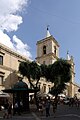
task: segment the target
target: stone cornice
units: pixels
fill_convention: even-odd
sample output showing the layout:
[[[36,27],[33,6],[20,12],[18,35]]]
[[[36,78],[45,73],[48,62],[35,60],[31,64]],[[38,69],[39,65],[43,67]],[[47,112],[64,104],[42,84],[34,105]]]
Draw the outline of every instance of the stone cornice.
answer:
[[[6,74],[4,72],[0,71],[0,76],[4,76]]]
[[[36,57],[36,59],[39,59],[44,57],[45,59],[47,56],[51,56],[52,58],[52,56],[57,59],[59,58],[53,53],[48,53],[50,54],[46,54],[39,57]]]
[[[0,65],[0,68],[4,69],[2,70],[7,70],[12,72],[16,71],[15,70],[9,67],[2,65]]]
[[[51,35],[51,36],[38,41],[37,40],[37,44],[36,45],[49,40],[55,41],[54,42],[59,48],[59,45],[55,38]]]
[[[11,50],[10,48],[0,43],[0,53],[4,53],[5,54],[4,52],[6,52],[9,53],[10,55],[14,55],[16,57],[20,58],[26,61],[27,60],[28,60],[26,57],[23,57],[22,55],[19,54],[20,54],[14,51],[14,50]],[[1,50],[3,50],[2,52]],[[3,52],[3,51],[5,51]]]
[[[0,51],[0,54],[5,55],[5,53]]]
[[[76,83],[71,82],[71,84],[73,84],[75,86],[80,88],[80,85]]]

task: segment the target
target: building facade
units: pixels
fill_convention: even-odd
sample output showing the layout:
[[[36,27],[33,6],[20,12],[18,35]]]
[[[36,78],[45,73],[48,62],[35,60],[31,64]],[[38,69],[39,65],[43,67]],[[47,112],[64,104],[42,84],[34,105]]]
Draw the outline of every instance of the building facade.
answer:
[[[25,61],[29,60],[27,59],[29,58],[24,57],[18,53],[12,50],[6,46],[2,44],[0,44],[0,91],[4,89],[10,88],[19,80],[18,78],[19,74],[18,76],[18,70],[20,62]],[[48,92],[50,89],[52,85],[52,84],[51,82],[47,82],[42,78],[41,78],[38,85],[41,91],[41,93],[48,93]],[[27,82],[28,87],[31,87],[29,83],[27,78],[25,76],[23,80],[26,84]],[[35,82],[34,83],[35,85]]]
[[[12,50],[6,46],[0,43],[0,90],[1,90],[12,87],[18,80],[18,77],[17,73],[19,65],[21,61],[26,61],[29,59],[21,55],[15,51]],[[48,65],[54,63],[59,57],[59,47],[60,47],[58,43],[52,35],[51,36],[47,27],[47,34],[45,38],[41,40],[37,41],[37,54],[36,61],[40,64],[44,64]],[[74,70],[75,72],[74,68],[74,64],[73,57],[69,57],[68,53],[67,55],[67,59],[70,64],[71,64],[72,78],[70,81],[71,82],[67,84],[66,87],[67,88],[66,91],[64,91],[66,95],[73,97],[78,89],[80,87],[76,85],[75,84],[75,80],[74,82],[75,75]],[[39,85],[39,86],[41,93],[46,93],[46,95],[54,84],[50,83],[52,82],[48,82],[43,78],[41,78],[38,85]],[[24,83],[25,81],[30,88],[30,85],[26,77],[24,79]]]
[[[38,63],[43,64],[49,65],[50,64],[54,63],[59,57],[59,44],[58,43],[53,36],[48,36],[50,37],[46,37],[46,38],[39,41],[37,41],[37,58],[36,59]]]
[[[37,41],[37,45],[36,43],[37,47],[37,58],[36,59],[39,64],[47,64],[45,65],[53,64],[59,57],[59,45],[56,39],[51,35],[50,34],[48,27],[47,29],[47,34],[45,38],[41,40]],[[74,80],[75,76],[74,69],[74,63],[72,55],[70,58],[68,53],[67,55],[67,60],[71,65],[71,69],[72,77],[69,83],[65,85],[67,86],[66,87],[67,89],[63,92],[68,96],[73,97],[75,93],[74,85],[75,81]]]
[[[28,59],[24,57],[12,50],[4,45],[0,44],[0,90],[7,88],[13,87],[11,86],[16,83],[18,79],[17,73],[19,65],[19,64],[21,61],[25,61]]]

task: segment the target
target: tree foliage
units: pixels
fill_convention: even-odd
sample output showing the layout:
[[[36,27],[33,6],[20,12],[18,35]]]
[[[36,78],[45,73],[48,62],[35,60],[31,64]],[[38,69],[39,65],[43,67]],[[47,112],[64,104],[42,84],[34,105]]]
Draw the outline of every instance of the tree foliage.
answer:
[[[40,64],[42,65],[40,65],[41,69],[41,77],[47,78],[45,79],[48,81],[50,81],[50,75],[51,69],[51,65]]]
[[[51,93],[55,94],[55,93],[57,94],[62,92],[65,88],[65,83],[69,82],[71,78],[71,64],[68,63],[67,60],[62,59],[58,59],[57,61],[50,65],[44,65],[46,64],[38,65],[35,61],[29,62],[30,61],[22,62],[21,62],[19,66],[19,70],[22,75],[27,77],[30,84],[34,89],[37,88],[38,83],[40,79],[40,77],[42,77],[46,78],[47,81],[52,81],[50,82],[54,83],[54,87],[52,88]],[[36,84],[34,85],[31,80],[31,79],[36,80]]]
[[[37,87],[37,85],[40,79],[41,75],[41,69],[39,65],[34,61],[32,62],[31,62],[30,66],[31,78],[34,80],[36,80],[36,84],[35,87]]]
[[[22,73],[23,77],[26,76],[27,77],[30,84],[34,89],[36,87],[37,89],[37,85],[40,79],[41,75],[41,69],[39,65],[34,61],[31,62],[27,61],[25,62],[21,62],[19,66],[19,71],[21,75]],[[32,79],[35,80],[36,80],[36,85],[33,84]]]
[[[66,83],[70,81],[71,77],[71,64],[68,63],[67,60],[62,59],[58,59],[55,63],[52,64],[51,71],[51,81],[55,83],[56,85],[56,81],[58,83],[64,83],[65,82]]]
[[[24,75],[23,76],[23,77],[26,76],[28,78],[30,78],[30,62],[28,61],[24,62],[21,62],[19,65],[19,70],[20,74]]]
[[[52,87],[50,93],[54,95],[55,96],[56,96],[61,93],[62,93],[65,88],[66,88],[65,83],[61,83],[63,84],[60,84],[57,86],[54,85],[54,87]]]
[[[52,93],[55,95],[56,94],[57,95],[62,92],[65,88],[66,84],[65,83],[69,82],[71,79],[71,64],[69,64],[67,60],[62,59],[58,59],[55,63],[52,64],[51,69],[51,82],[55,83],[54,84],[54,87],[52,87],[51,92]]]

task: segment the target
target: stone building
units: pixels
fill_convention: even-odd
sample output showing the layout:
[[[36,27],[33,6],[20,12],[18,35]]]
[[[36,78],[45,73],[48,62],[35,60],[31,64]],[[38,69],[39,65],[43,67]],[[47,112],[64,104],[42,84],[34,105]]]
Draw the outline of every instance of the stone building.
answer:
[[[44,64],[48,65],[54,63],[59,57],[59,47],[60,47],[57,41],[50,33],[48,27],[47,29],[47,33],[45,38],[41,40],[37,41],[37,56],[36,61],[40,64]],[[67,52],[67,58],[66,58],[71,65],[72,76],[72,80],[71,78],[70,83],[66,84],[66,88],[68,88],[64,91],[64,95],[65,94],[69,96],[73,97],[75,92],[74,89],[74,85],[72,84],[75,84],[74,77],[75,79],[74,67],[74,63],[72,55],[71,58]]]
[[[26,61],[29,59],[21,55],[15,51],[14,51],[6,46],[0,43],[0,91],[8,88],[8,89],[12,87],[19,79],[20,75],[18,73],[18,68],[21,61]],[[47,82],[42,78],[41,77],[39,84],[39,88],[40,86],[41,93],[48,93],[48,92],[50,89],[52,85],[52,84],[51,82]],[[27,82],[28,87],[30,87],[30,85],[26,77],[25,76],[23,80],[26,84]],[[35,85],[35,82],[34,83]],[[30,94],[31,96],[31,93]]]
[[[37,41],[37,58],[36,59],[38,63],[43,64],[49,65],[50,64],[54,63],[59,57],[59,44],[58,43],[52,35],[51,36],[47,27],[47,33],[46,38],[45,38],[41,40]]]
[[[19,64],[21,61],[25,61],[29,59],[27,58],[22,55],[21,55],[15,51],[12,50],[6,46],[0,43],[0,90],[4,90],[3,89],[12,87],[18,80],[18,76],[17,73],[19,65]],[[45,38],[41,40],[37,41],[37,54],[36,61],[40,64],[46,64],[48,65],[54,63],[59,57],[59,47],[60,47],[58,43],[55,38],[51,35],[50,34],[48,28],[47,29],[47,34]],[[68,62],[70,62],[72,66],[72,78],[70,82],[70,84],[69,82],[66,86],[67,89],[63,92],[67,95],[73,97],[78,88],[77,85],[75,88],[75,83],[74,79],[75,77],[74,68],[74,64],[73,57],[69,57],[69,54],[67,54],[67,58]],[[39,85],[39,86],[41,93],[49,94],[48,93],[49,91],[53,85],[51,82],[47,82],[44,78],[41,78],[38,85]],[[24,83],[25,81],[28,85],[30,87],[29,83],[27,79],[28,78],[24,78]]]
[[[21,63],[21,61],[25,61],[28,59],[22,56],[16,52],[12,50],[6,46],[0,43],[0,90],[2,90],[6,88],[10,88],[11,86],[17,82],[18,78],[17,73],[20,61]]]

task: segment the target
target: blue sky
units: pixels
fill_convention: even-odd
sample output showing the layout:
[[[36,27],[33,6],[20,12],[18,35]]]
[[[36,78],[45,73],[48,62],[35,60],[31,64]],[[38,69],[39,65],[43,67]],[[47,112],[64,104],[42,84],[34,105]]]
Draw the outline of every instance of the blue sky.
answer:
[[[31,57],[31,55],[33,60],[34,60],[36,56],[36,45],[37,41],[42,39],[45,38],[46,34],[46,28],[48,24],[49,26],[49,30],[51,34],[52,35],[53,35],[58,42],[60,46],[60,50],[59,54],[61,58],[66,58],[67,52],[68,49],[70,56],[72,56],[74,57],[75,69],[75,82],[79,83],[80,85],[80,53],[79,55],[80,47],[80,12],[79,14],[80,8],[80,0],[18,0],[14,0],[14,3],[13,2],[9,3],[15,6],[15,5],[18,7],[12,7],[16,9],[15,10],[11,8],[9,5],[6,9],[10,8],[8,12],[6,14],[7,17],[5,18],[12,17],[11,21],[9,21],[6,25],[2,23],[0,23],[0,35],[2,35],[2,37],[1,38],[5,36],[5,41],[6,39],[6,34],[7,36],[7,40],[10,42],[14,43],[14,45],[11,44],[11,47],[15,47],[15,48],[19,53],[21,47],[19,46],[23,45],[22,54],[24,51],[24,54],[26,49],[27,51],[26,56],[28,53],[28,57]],[[1,0],[1,2],[4,6],[5,0]],[[4,14],[0,15],[3,21],[3,15]],[[8,27],[10,22],[12,26]],[[5,1],[10,2],[11,1],[7,0]],[[2,11],[2,10],[5,11],[2,9],[0,9]],[[4,13],[6,13],[5,12],[1,12]],[[15,2],[17,1],[17,3]],[[11,23],[15,23],[13,24]],[[16,23],[16,26],[15,24]]]

